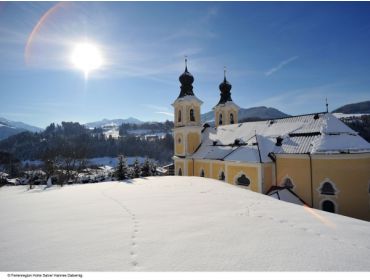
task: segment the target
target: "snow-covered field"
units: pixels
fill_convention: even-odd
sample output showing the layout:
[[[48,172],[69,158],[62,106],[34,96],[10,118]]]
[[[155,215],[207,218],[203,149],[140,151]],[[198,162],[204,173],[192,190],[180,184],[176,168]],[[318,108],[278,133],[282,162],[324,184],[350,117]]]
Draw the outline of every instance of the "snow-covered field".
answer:
[[[26,186],[0,188],[0,271],[370,271],[370,226],[367,222],[323,212],[284,202],[215,180],[195,177],[152,177],[123,182],[112,182],[51,188],[45,191],[37,189],[28,192]]]

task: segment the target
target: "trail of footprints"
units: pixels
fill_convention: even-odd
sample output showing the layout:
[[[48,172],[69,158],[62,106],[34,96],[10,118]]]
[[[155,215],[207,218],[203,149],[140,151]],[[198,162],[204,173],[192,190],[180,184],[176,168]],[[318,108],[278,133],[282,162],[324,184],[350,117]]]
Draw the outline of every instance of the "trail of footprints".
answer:
[[[134,268],[138,268],[137,253],[136,254],[137,240],[136,242],[138,231],[139,233],[139,222],[135,214],[131,213],[131,211],[128,211],[128,212],[131,216],[132,223],[133,225],[133,229],[131,237],[131,246],[130,250],[131,264]]]
[[[129,251],[130,256],[131,262],[130,262],[134,269],[138,269],[139,264],[137,260],[137,254],[136,250],[137,246],[137,237],[139,230],[139,221],[134,213],[119,201],[107,195],[103,192],[102,191],[103,196],[113,201],[119,206],[127,213],[130,215],[131,220],[133,229],[132,230],[130,244],[130,253]]]
[[[362,246],[355,243],[349,242],[342,240],[335,236],[328,236],[319,232],[317,232],[311,229],[293,224],[294,223],[289,223],[288,220],[280,219],[275,218],[277,217],[271,216],[267,216],[263,214],[257,214],[253,215],[254,213],[253,214],[254,207],[260,204],[261,203],[257,201],[249,204],[250,205],[245,205],[243,211],[238,215],[243,216],[245,216],[254,217],[262,219],[268,219],[277,223],[284,224],[285,224],[294,229],[296,229],[313,234],[319,237],[323,238],[327,238],[332,240],[336,242],[339,242],[347,244],[360,249],[365,249],[370,250],[370,246]]]

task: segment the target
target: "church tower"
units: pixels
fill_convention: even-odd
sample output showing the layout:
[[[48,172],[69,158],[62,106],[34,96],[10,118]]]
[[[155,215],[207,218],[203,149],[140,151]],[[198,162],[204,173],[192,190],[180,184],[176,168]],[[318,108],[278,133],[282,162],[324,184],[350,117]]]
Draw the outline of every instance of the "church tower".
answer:
[[[201,130],[202,130],[200,114],[200,108],[203,102],[194,95],[192,83],[194,82],[194,78],[187,68],[187,59],[185,59],[185,71],[179,78],[181,85],[181,90],[179,96],[172,105],[174,108],[174,130],[173,128],[174,136],[174,151],[175,175],[193,175],[192,173],[191,160],[186,158],[193,154],[200,144],[201,142]]]
[[[226,69],[224,69],[224,78],[223,82],[219,86],[220,92],[220,99],[217,105],[213,108],[215,116],[215,126],[223,125],[234,124],[238,123],[238,114],[240,107],[233,102],[231,98],[231,88],[232,88],[231,84],[227,81],[226,76]]]

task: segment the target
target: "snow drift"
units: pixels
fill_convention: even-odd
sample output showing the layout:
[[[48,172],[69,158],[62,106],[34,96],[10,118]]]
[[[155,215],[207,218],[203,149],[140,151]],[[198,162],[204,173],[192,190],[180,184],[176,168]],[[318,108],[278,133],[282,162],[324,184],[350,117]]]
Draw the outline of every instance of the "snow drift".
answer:
[[[367,222],[287,203],[215,180],[195,177],[152,177],[123,182],[112,182],[51,188],[47,190],[35,189],[28,192],[25,186],[0,188],[0,271],[7,271],[366,271],[370,270],[370,226]]]

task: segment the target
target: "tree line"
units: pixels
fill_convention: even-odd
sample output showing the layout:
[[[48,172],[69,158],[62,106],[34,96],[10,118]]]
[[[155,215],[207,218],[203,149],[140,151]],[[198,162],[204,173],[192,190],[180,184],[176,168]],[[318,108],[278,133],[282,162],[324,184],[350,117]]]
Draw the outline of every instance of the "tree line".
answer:
[[[89,158],[100,157],[116,157],[119,155],[124,155],[128,157],[147,157],[155,160],[160,164],[166,164],[171,162],[171,158],[173,154],[173,138],[170,133],[166,134],[164,138],[152,139],[150,142],[142,138],[129,135],[115,139],[111,137],[106,137],[101,129],[89,129],[79,123],[73,122],[63,122],[60,124],[51,124],[41,133],[23,132],[0,141],[0,164],[4,165],[13,166],[17,164],[22,160],[41,160],[44,162],[58,162],[67,170],[73,170],[78,166],[83,166],[84,161]]]

